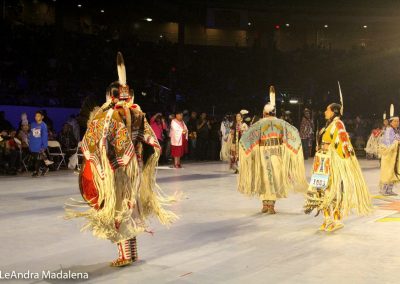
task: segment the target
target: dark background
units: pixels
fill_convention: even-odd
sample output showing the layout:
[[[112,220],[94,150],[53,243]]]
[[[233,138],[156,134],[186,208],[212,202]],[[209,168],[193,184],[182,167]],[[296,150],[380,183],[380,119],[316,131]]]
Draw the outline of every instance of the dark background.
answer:
[[[123,1],[57,0],[41,1],[1,0],[0,104],[73,107],[103,103],[106,85],[117,79],[115,59],[117,51],[123,52],[126,61],[128,82],[135,92],[135,100],[148,112],[160,111],[169,112],[179,108],[222,114],[246,108],[259,113],[268,97],[268,85],[275,85],[281,106],[295,113],[306,106],[316,110],[323,110],[329,102],[338,102],[337,80],[341,82],[344,95],[346,116],[380,117],[391,103],[397,103],[400,92],[400,50],[400,1],[348,0],[344,1]],[[290,98],[298,98],[300,105],[288,104]]]

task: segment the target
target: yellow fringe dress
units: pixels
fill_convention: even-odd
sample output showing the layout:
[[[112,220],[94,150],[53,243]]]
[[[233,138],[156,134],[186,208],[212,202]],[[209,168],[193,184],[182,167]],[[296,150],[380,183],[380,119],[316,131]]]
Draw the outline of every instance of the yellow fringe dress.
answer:
[[[353,210],[359,215],[364,215],[369,214],[372,210],[371,197],[366,184],[348,134],[342,121],[337,116],[328,126],[320,131],[320,136],[322,135],[321,143],[314,159],[312,175],[321,175],[327,177],[327,181],[324,188],[317,188],[324,185],[324,181],[312,178],[309,187],[305,208],[305,213],[310,213],[313,209],[327,212],[333,209],[338,220],[347,215]]]

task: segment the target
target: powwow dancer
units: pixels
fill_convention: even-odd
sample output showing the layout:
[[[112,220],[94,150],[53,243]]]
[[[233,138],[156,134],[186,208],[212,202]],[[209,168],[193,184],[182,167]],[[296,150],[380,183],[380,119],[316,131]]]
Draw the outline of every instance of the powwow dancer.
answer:
[[[305,192],[307,187],[304,164],[303,152],[301,140],[297,129],[293,126],[283,120],[276,118],[275,91],[271,85],[270,92],[270,102],[264,107],[262,119],[252,125],[242,136],[240,140],[239,155],[239,164],[238,191],[246,195],[258,197],[263,203],[262,213],[275,214],[275,203],[277,199],[286,198],[290,189],[299,192]]]
[[[365,150],[367,154],[367,158],[373,159],[374,158],[380,158],[379,150],[380,148],[381,141],[384,133],[389,123],[387,119],[386,118],[386,113],[384,113],[383,116],[383,126],[379,128],[373,129],[367,143]]]
[[[228,162],[230,159],[230,150],[231,142],[230,138],[231,138],[230,132],[232,127],[232,122],[230,118],[230,115],[226,115],[221,123],[220,129],[221,135],[221,142],[220,159],[223,161]]]
[[[399,149],[400,134],[399,127],[399,117],[394,114],[394,108],[393,103],[390,107],[390,112],[389,125],[384,132],[381,142],[380,148],[381,160],[380,183],[380,191],[383,195],[388,196],[395,196],[399,194],[393,192],[393,188],[396,183],[400,182],[400,178]]]
[[[137,254],[136,235],[148,231],[147,220],[150,216],[155,215],[161,223],[167,225],[176,220],[177,216],[173,213],[164,209],[163,206],[171,203],[174,199],[165,196],[157,185],[155,179],[156,173],[155,169],[160,155],[160,147],[156,137],[139,106],[133,103],[133,94],[127,85],[125,67],[122,54],[118,53],[117,62],[119,81],[111,83],[107,90],[109,100],[101,107],[94,110],[89,118],[87,131],[82,141],[82,150],[84,159],[79,178],[80,191],[85,202],[76,201],[71,204],[66,204],[66,218],[84,217],[87,221],[82,230],[88,229],[92,231],[93,235],[101,239],[107,239],[116,244],[119,252],[119,256],[110,266],[123,266],[128,265],[137,260]],[[91,207],[85,211],[77,210],[77,206],[83,207],[83,203],[87,203]]]
[[[239,153],[239,142],[242,136],[248,129],[248,125],[243,121],[244,115],[248,114],[248,110],[242,110],[237,114],[236,115],[235,120],[232,126],[230,136],[230,169],[232,169],[233,170],[236,175],[239,171],[238,167]]]
[[[312,176],[307,195],[305,207],[305,213],[309,215],[315,208],[317,211],[317,216],[321,210],[324,215],[324,221],[320,228],[321,231],[331,232],[343,228],[342,218],[350,213],[353,208],[360,215],[366,215],[372,211],[371,198],[348,134],[343,123],[340,119],[343,114],[343,102],[341,90],[339,84],[339,89],[341,100],[341,104],[333,103],[327,106],[325,113],[326,125],[319,133],[317,147],[317,151],[314,160],[312,171]]]

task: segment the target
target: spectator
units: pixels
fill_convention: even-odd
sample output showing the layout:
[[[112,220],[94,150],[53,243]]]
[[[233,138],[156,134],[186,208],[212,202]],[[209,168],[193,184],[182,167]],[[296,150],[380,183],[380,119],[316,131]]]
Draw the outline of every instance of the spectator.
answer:
[[[8,174],[12,174],[13,175],[17,174],[17,163],[19,154],[19,147],[15,139],[16,137],[16,132],[15,130],[11,130],[8,138],[6,142],[5,156],[6,160],[8,163]]]
[[[183,120],[186,125],[188,124],[190,117],[189,112],[188,110],[184,110],[183,113]]]
[[[51,141],[56,141],[58,140],[58,136],[55,130],[52,129],[48,129],[48,140]]]
[[[30,150],[34,157],[34,171],[31,177],[38,177],[40,173],[43,177],[49,170],[48,166],[44,163],[45,157],[45,152],[48,146],[48,132],[46,123],[43,120],[44,116],[41,110],[35,113],[35,122],[31,122],[31,128],[29,136],[29,146]],[[40,172],[41,167],[43,170]]]
[[[360,116],[357,116],[355,120],[353,131],[354,131],[354,144],[357,154],[362,151],[363,151],[366,145],[366,141],[365,143],[366,137],[366,129],[367,129],[365,121],[362,120]]]
[[[209,159],[213,161],[216,161],[220,159],[220,154],[219,156],[221,144],[220,129],[220,125],[217,121],[215,117],[212,117],[210,121],[210,129],[209,148],[208,146],[209,152]]]
[[[167,133],[166,137],[165,150],[165,160],[168,161],[171,157],[171,139],[170,134],[172,121],[175,119],[175,114],[170,114],[168,118]]]
[[[29,142],[28,138],[29,136],[29,124],[26,122],[22,122],[20,129],[18,132],[17,137],[21,142],[21,145],[22,149],[29,149]]]
[[[5,155],[6,155],[6,144],[8,136],[8,132],[4,130],[0,132],[0,168],[4,173],[7,169],[7,163]]]
[[[196,159],[196,150],[197,132],[197,121],[198,123],[197,116],[197,112],[193,111],[192,111],[187,125],[189,133],[189,158],[193,160]]]
[[[301,136],[303,151],[305,161],[306,160],[311,156],[311,153],[314,135],[314,126],[313,122],[311,118],[311,113],[310,111],[307,107],[304,111],[304,115],[301,122],[300,127],[300,138]]]
[[[4,111],[0,111],[0,131],[9,131],[13,128],[12,127],[11,123],[7,120],[6,120]]]
[[[164,131],[168,130],[167,129],[167,126],[164,118],[163,118],[161,113],[158,113],[151,117],[150,121],[150,125],[154,132],[161,147],[162,151],[161,158],[164,157],[163,153],[165,149],[164,140]],[[161,162],[164,162],[162,158]]]
[[[69,158],[76,150],[77,145],[78,143],[73,133],[72,127],[69,123],[65,123],[61,132],[59,136],[59,141],[61,145],[63,152],[66,153],[67,164]]]
[[[30,129],[28,121],[26,120],[27,121],[23,121],[22,120],[20,129],[18,132],[17,137],[21,142],[21,162],[20,160],[21,164],[25,159],[27,157],[30,155],[29,146],[29,135]]]
[[[47,129],[52,131],[53,129],[53,122],[49,116],[48,117],[47,110],[44,109],[40,112],[42,113],[44,118],[43,117],[43,122],[46,124],[47,128]],[[48,140],[52,140],[54,139],[50,139]]]
[[[25,112],[21,114],[21,119],[18,127],[19,131],[21,129],[23,124],[29,125],[29,121],[28,120],[27,115]]]
[[[72,128],[72,132],[74,136],[75,140],[79,142],[80,140],[80,128],[77,120],[75,115],[71,115],[68,121],[67,122]]]
[[[181,158],[187,153],[188,147],[188,130],[183,120],[183,113],[178,111],[176,113],[176,118],[172,120],[170,129],[171,145],[171,155],[174,159],[174,168],[181,168]]]
[[[203,112],[201,115],[197,125],[197,140],[196,144],[197,152],[197,159],[201,161],[203,161],[207,159],[208,146],[209,142],[209,134],[211,127],[210,123],[207,118],[207,114]]]
[[[293,121],[291,117],[291,111],[288,110],[284,112],[283,120],[284,120],[289,123],[293,125]]]

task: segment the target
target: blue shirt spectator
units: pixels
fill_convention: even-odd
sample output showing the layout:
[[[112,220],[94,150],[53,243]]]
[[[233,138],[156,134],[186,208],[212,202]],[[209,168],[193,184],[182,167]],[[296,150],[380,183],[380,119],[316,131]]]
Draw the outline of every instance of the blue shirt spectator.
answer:
[[[42,121],[43,119],[43,115],[40,111],[35,114],[35,122],[32,122],[29,137],[29,147],[31,152],[34,153],[39,153],[47,149],[48,145],[48,134],[47,125]]]

